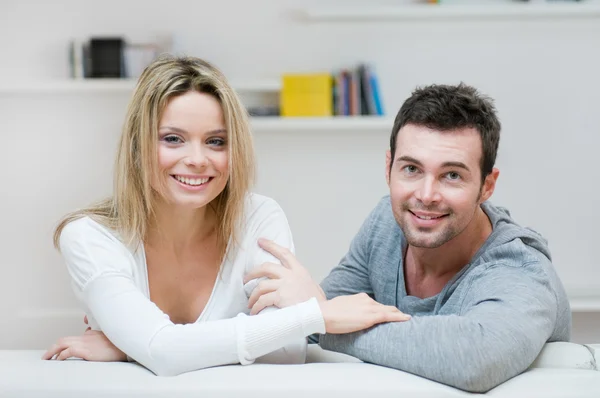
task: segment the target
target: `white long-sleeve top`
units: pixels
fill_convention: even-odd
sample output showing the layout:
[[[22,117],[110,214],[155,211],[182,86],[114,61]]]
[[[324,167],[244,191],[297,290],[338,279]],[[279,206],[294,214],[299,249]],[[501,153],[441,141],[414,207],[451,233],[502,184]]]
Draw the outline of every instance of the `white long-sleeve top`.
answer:
[[[167,376],[214,366],[239,363],[251,364],[258,358],[270,353],[280,353],[275,362],[303,362],[306,350],[306,335],[325,332],[324,321],[316,299],[282,309],[270,308],[255,316],[248,316],[248,298],[257,281],[244,285],[243,278],[249,270],[266,262],[279,262],[274,257],[260,248],[256,241],[262,236],[294,251],[291,231],[286,216],[275,200],[252,193],[246,200],[244,221],[238,250],[225,260],[206,306],[195,323],[182,325],[173,323],[149,298],[148,277],[143,243],[132,249],[126,246],[116,232],[105,227],[88,217],[73,221],[64,228],[60,237],[60,248],[72,280],[72,286],[86,313],[92,329],[103,331],[111,342],[130,357],[156,374]]]

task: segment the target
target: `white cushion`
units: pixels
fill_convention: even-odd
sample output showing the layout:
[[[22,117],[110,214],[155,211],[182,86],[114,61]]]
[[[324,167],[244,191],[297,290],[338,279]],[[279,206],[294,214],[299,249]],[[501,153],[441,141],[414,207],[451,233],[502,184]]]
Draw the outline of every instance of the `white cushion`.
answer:
[[[105,363],[70,360],[62,362],[40,360],[43,351],[0,351],[0,397],[32,398],[36,397],[61,398],[132,397],[225,397],[250,398],[341,397],[345,398],[416,397],[467,397],[471,394],[403,372],[362,362],[351,356],[325,351],[312,344],[308,351],[307,365],[274,365],[262,364],[225,366],[201,370],[174,377],[158,377],[139,365],[132,363]],[[600,398],[600,372],[586,369],[590,362],[583,361],[586,348],[577,344],[554,344],[545,348],[532,369],[485,394],[493,397]],[[561,366],[561,358],[567,366]]]
[[[265,398],[326,397],[362,398],[375,397],[463,397],[469,394],[410,374],[387,368],[363,363],[354,359],[350,362],[326,363],[314,363],[318,358],[343,359],[339,354],[325,353],[317,346],[310,346],[309,351],[309,363],[300,365],[280,365],[254,364],[249,366],[233,365],[206,369],[171,377],[158,377],[135,363],[105,363],[68,360],[63,362],[39,360],[43,351],[0,351],[0,397],[39,398],[66,398],[127,397],[136,396],[148,398],[203,397]]]
[[[554,342],[546,344],[530,368],[551,368],[574,369],[597,370],[595,357],[588,347],[580,344],[565,342]]]
[[[600,397],[600,372],[592,370],[572,369],[539,368],[529,370],[502,384],[485,394],[492,397],[513,398],[523,397],[524,398],[596,398]]]

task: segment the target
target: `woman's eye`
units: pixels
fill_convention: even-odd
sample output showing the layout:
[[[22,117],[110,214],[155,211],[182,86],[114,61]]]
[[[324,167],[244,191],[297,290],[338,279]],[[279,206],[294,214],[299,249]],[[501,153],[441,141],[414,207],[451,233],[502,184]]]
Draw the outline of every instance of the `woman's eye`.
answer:
[[[171,144],[180,143],[182,142],[181,138],[177,136],[171,135],[170,135],[163,138],[164,141]]]
[[[209,145],[220,146],[224,146],[225,144],[225,140],[221,138],[212,138],[207,141],[207,142]]]

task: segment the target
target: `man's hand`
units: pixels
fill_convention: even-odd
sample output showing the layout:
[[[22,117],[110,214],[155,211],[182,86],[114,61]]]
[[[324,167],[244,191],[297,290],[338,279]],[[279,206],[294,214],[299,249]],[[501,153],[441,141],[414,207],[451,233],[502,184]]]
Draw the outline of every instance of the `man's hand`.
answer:
[[[366,329],[380,323],[407,321],[412,317],[401,312],[397,307],[380,304],[365,293],[360,293],[355,295],[341,296],[320,303],[321,310],[325,323],[326,333],[335,334],[349,333]]]
[[[265,308],[272,306],[283,308],[306,301],[315,296],[319,302],[326,301],[325,294],[318,284],[314,281],[307,270],[303,267],[289,250],[280,246],[273,242],[265,239],[258,239],[259,246],[281,261],[281,265],[272,263],[265,263],[249,272],[244,279],[244,284],[254,279],[266,277],[267,278],[259,283],[250,296],[248,306],[251,310],[251,315],[257,314]]]

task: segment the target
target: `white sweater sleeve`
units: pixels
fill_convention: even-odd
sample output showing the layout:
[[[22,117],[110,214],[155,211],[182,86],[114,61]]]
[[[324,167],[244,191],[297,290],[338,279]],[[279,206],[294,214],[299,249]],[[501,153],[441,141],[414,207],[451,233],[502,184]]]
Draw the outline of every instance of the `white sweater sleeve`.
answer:
[[[302,336],[324,331],[324,324],[318,303],[314,300],[281,310],[255,316],[240,315],[230,319],[182,325],[173,324],[168,317],[137,288],[132,277],[135,261],[125,246],[105,229],[89,219],[81,219],[66,226],[61,235],[60,247],[70,273],[75,291],[108,339],[130,357],[158,375],[168,376],[209,367],[234,363],[249,364],[259,357],[280,348]]]
[[[253,209],[249,217],[247,228],[248,240],[247,246],[248,257],[246,265],[247,272],[266,262],[280,264],[279,260],[258,246],[257,242],[259,238],[265,238],[271,240],[295,254],[295,249],[292,235],[287,218],[279,204],[273,199],[258,195],[252,195]],[[256,361],[263,363],[296,364],[305,363],[306,358],[307,344],[306,336],[298,335],[296,339],[291,341],[283,347],[260,358]],[[244,287],[248,299],[260,280],[254,280],[247,283]],[[266,307],[260,314],[268,313],[280,310],[276,307]]]

